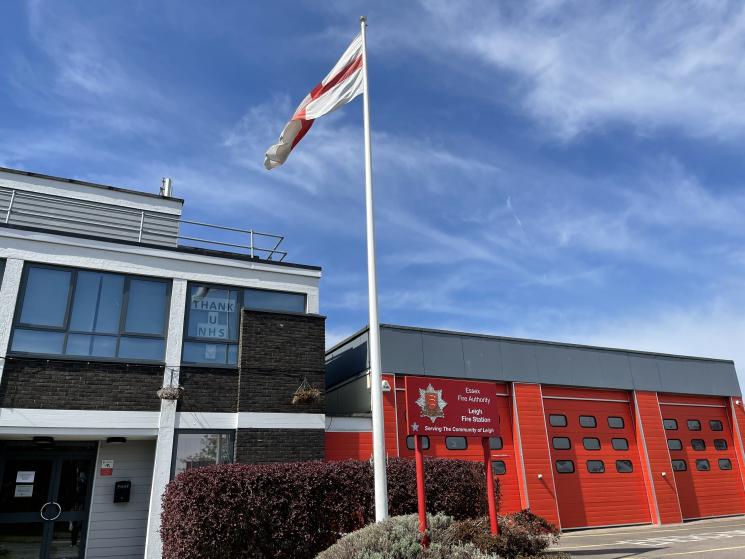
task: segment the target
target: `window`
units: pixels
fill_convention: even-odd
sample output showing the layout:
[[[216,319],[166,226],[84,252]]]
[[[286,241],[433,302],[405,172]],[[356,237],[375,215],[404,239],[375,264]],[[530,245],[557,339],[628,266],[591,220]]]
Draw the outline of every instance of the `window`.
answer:
[[[305,294],[299,293],[283,292],[249,288],[244,290],[244,304],[245,308],[256,310],[268,310],[282,312],[287,312],[306,313],[306,298]]]
[[[669,439],[667,442],[669,450],[678,451],[682,450],[682,441],[678,439]]]
[[[152,361],[162,361],[164,357],[166,328],[170,291],[170,281],[102,272],[29,265],[24,272],[23,290],[19,299],[17,317],[11,344],[11,352]]]
[[[703,451],[706,449],[706,445],[704,440],[702,439],[692,439],[691,442],[692,449],[695,451]]]
[[[428,450],[430,447],[430,441],[428,436],[420,436],[421,448],[423,450]],[[415,450],[415,443],[414,436],[406,436],[406,445],[409,450]]]
[[[466,437],[446,437],[445,441],[447,450],[463,450],[467,449],[468,445]]]
[[[589,460],[586,464],[588,473],[604,473],[605,469],[604,462],[600,460]]]
[[[575,471],[574,462],[570,460],[560,460],[556,462],[556,471],[559,473],[574,473]]]
[[[623,429],[625,425],[624,420],[622,417],[608,417],[608,424],[609,428],[616,429]]]
[[[732,470],[732,464],[730,459],[723,458],[725,459],[719,459],[718,461],[719,469],[722,470]]]
[[[696,462],[696,467],[698,471],[709,471],[710,469],[710,464],[708,459],[697,459]]]
[[[556,427],[567,427],[567,419],[565,415],[549,415],[549,421],[550,425]]]
[[[715,439],[714,442],[714,448],[721,451],[723,450],[727,450],[728,448],[728,444],[726,440],[722,439]]]
[[[664,429],[667,430],[677,430],[678,428],[677,420],[673,419],[664,419],[663,421]]]
[[[674,471],[686,471],[687,469],[687,465],[685,461],[683,460],[672,460],[672,467]]]
[[[569,438],[565,437],[552,437],[552,445],[554,449],[559,450],[567,450],[571,448],[571,442]]]
[[[492,464],[492,470],[494,475],[502,475],[506,474],[506,465],[504,461],[499,460],[497,461],[493,461]]]
[[[586,450],[590,450],[594,451],[596,450],[600,450],[601,446],[599,438],[583,438],[583,445]]]
[[[180,473],[189,469],[216,464],[229,463],[233,462],[234,454],[234,431],[216,432],[190,431],[177,431],[174,446],[174,457],[172,469],[172,478]]]
[[[687,422],[688,429],[691,431],[700,431],[701,429],[701,422],[698,420],[690,420],[690,418]]]
[[[584,428],[596,428],[597,424],[596,418],[593,416],[580,416],[579,418],[580,426]]]
[[[721,421],[717,420],[710,420],[709,425],[710,423],[710,429],[713,431],[723,431],[723,424]]]
[[[622,451],[629,449],[629,444],[627,438],[614,438],[611,440],[612,444],[612,449]]]
[[[190,283],[187,300],[187,311],[185,335],[183,346],[183,362],[193,364],[209,364],[235,366],[237,362],[240,312],[241,308],[248,308],[256,310],[270,310],[282,312],[306,312],[306,298],[305,294]]]
[[[491,450],[501,450],[503,447],[503,442],[502,437],[490,437],[489,440],[489,445]]]
[[[619,473],[633,473],[633,463],[629,460],[616,460],[616,471]]]

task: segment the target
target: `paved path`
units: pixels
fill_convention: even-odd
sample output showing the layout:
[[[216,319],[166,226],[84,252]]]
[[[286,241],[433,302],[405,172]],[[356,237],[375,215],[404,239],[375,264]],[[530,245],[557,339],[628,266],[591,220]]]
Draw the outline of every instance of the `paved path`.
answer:
[[[623,559],[627,558],[650,559],[692,559],[700,557],[707,559],[745,559],[745,516],[734,517],[694,521],[681,524],[660,527],[646,526],[585,530],[565,533],[557,549],[570,552],[574,559]]]

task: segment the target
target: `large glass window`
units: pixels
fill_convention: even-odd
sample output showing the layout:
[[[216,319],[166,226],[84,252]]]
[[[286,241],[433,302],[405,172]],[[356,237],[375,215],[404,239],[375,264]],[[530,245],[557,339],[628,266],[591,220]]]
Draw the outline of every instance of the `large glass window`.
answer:
[[[170,283],[164,280],[93,271],[57,268],[31,264],[26,268],[11,345],[11,352],[103,358],[118,358],[131,360],[162,361],[164,356],[165,340]]]
[[[189,284],[189,291],[187,299],[187,314],[185,338],[183,346],[183,361],[187,363],[200,364],[237,365],[240,312],[241,307],[259,310],[270,310],[282,312],[306,312],[306,294],[197,284]]]
[[[217,464],[230,463],[234,460],[234,431],[218,432],[177,431],[174,446],[174,454],[172,478],[180,473],[189,469]]]

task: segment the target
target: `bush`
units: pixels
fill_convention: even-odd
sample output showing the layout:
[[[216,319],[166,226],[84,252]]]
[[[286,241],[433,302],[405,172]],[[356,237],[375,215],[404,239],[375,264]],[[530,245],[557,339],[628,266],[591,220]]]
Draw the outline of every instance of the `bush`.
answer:
[[[470,519],[454,522],[446,531],[442,538],[445,543],[460,542],[470,542],[484,552],[496,554],[506,559],[537,556],[559,541],[559,530],[546,520],[526,509],[519,512],[499,517],[498,522],[500,530],[498,536],[491,536],[489,518]]]
[[[169,484],[164,495],[161,529],[164,559],[210,559],[226,557],[238,559],[300,559],[313,557],[345,534],[358,530],[374,519],[373,476],[369,462],[348,460],[339,462],[315,462],[257,465],[233,464],[211,466],[185,471]],[[486,510],[484,472],[481,463],[452,460],[431,459],[424,462],[429,511],[440,511],[461,519],[484,515]],[[388,467],[389,509],[392,516],[416,512],[415,466],[412,460],[390,459]]]
[[[456,542],[441,542],[439,536],[447,532],[453,523],[453,518],[442,514],[428,516],[428,534],[433,541],[425,551],[421,546],[418,528],[418,515],[413,515],[391,517],[382,522],[369,525],[344,537],[331,547],[318,555],[316,559],[487,559],[488,557],[472,544]]]

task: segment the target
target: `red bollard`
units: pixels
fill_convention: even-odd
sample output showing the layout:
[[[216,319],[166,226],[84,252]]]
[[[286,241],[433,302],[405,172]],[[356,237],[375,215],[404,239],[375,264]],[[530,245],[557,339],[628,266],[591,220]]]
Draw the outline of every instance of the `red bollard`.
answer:
[[[426,533],[427,528],[426,507],[426,497],[424,473],[423,456],[421,445],[421,435],[414,435],[415,447],[415,460],[416,468],[417,490],[418,511],[419,519],[419,530],[422,535],[421,543],[424,548],[428,547],[429,539]]]
[[[486,488],[489,511],[491,533],[496,536],[499,532],[497,517],[497,510],[494,489],[494,476],[492,468],[491,452],[489,438],[487,437],[482,437],[482,444],[484,459],[486,478]]]

